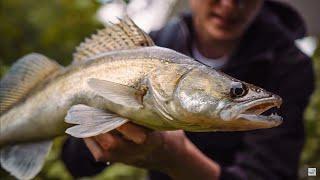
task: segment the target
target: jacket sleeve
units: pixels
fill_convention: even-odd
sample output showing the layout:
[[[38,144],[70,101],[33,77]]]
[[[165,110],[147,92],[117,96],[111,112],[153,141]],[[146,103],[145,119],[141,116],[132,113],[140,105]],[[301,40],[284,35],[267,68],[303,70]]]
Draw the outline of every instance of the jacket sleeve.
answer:
[[[87,176],[91,176],[99,173],[105,169],[106,165],[105,163],[96,162],[82,139],[75,138],[69,136],[65,142],[62,149],[61,156],[62,161],[64,162],[65,166],[74,178],[78,178]]]
[[[300,51],[292,44],[278,49],[278,53],[275,57],[267,84],[272,88],[269,90],[281,96],[283,100],[282,106],[279,112],[283,118],[283,124],[276,128],[265,130],[254,131],[246,133],[244,139],[244,147],[236,155],[235,161],[232,166],[222,167],[221,179],[271,179],[275,180],[280,179],[297,179],[298,166],[300,156],[304,142],[304,136],[303,113],[308,103],[311,94],[314,88],[314,75],[312,67],[312,61]]]

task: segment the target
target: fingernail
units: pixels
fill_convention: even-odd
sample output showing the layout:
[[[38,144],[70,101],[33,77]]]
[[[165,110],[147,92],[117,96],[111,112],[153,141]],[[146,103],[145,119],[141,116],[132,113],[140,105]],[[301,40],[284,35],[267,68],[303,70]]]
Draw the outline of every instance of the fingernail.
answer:
[[[145,142],[146,138],[146,134],[142,133],[141,134],[140,133],[138,137],[137,135],[136,142],[135,143],[139,144],[143,144]]]

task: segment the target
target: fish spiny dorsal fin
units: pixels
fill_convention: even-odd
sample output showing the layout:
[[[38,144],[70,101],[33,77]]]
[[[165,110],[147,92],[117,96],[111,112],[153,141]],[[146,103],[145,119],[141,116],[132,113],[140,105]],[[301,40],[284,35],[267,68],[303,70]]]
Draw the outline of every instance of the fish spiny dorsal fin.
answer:
[[[41,82],[42,82],[50,75],[55,72],[62,67],[55,62],[40,54],[32,53],[21,58],[13,65],[9,71],[5,76],[0,82],[0,114],[2,114],[24,98],[27,94]]]
[[[76,49],[76,51],[73,55],[73,63],[78,64],[86,61],[102,53],[115,50],[131,49],[144,46],[154,46],[154,43],[150,37],[144,32],[126,15],[123,19],[119,19],[120,22],[117,24],[107,25],[104,29],[100,30],[89,38],[86,38],[84,42],[79,45]]]

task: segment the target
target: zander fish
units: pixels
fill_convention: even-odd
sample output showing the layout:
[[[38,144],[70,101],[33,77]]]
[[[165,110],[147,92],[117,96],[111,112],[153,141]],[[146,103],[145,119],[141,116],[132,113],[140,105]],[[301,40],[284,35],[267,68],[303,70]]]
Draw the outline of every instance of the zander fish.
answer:
[[[110,131],[129,121],[156,130],[172,130],[181,129],[194,132],[215,131],[240,131],[275,127],[282,123],[282,118],[276,114],[268,115],[260,115],[271,108],[280,106],[281,98],[263,89],[236,79],[202,64],[189,57],[172,50],[155,46],[151,38],[136,26],[127,16],[117,24],[108,26],[80,44],[75,53],[73,63],[68,67],[62,67],[55,62],[40,54],[31,54],[23,57],[16,62],[1,81],[0,92],[0,105],[1,109],[0,130],[1,166],[19,179],[31,179],[39,172],[44,162],[44,159],[51,147],[51,140],[66,133],[79,138],[89,137]]]

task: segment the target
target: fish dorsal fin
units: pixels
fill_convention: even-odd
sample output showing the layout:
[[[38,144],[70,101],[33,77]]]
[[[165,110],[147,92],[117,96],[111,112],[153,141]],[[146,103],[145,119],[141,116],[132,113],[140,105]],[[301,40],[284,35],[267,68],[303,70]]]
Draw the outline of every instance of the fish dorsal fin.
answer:
[[[144,46],[154,46],[154,43],[150,37],[142,30],[126,15],[123,19],[119,19],[120,22],[117,24],[107,25],[104,29],[100,30],[95,34],[88,38],[77,47],[76,51],[73,55],[73,63],[78,64],[86,61],[102,53],[115,50],[131,49]]]
[[[31,53],[21,58],[13,65],[9,71],[5,76],[0,82],[0,114],[2,114],[24,98],[27,94],[41,82],[42,82],[50,75],[62,67],[55,62],[40,54],[35,53]]]

